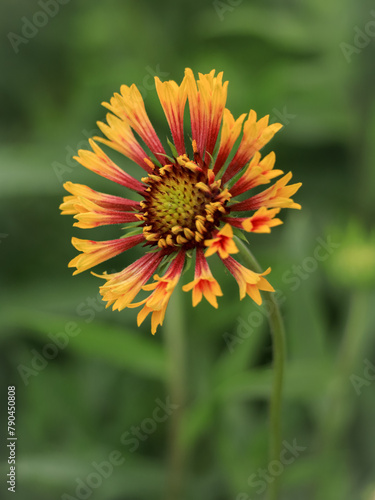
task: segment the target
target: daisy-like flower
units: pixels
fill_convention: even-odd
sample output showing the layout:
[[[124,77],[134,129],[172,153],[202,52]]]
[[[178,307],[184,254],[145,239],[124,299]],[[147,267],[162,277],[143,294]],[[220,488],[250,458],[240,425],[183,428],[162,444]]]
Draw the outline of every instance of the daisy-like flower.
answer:
[[[173,142],[168,141],[173,154],[168,156],[149,119],[140,93],[135,85],[121,87],[121,94],[116,93],[104,106],[109,109],[106,123],[97,123],[106,138],[96,137],[89,140],[92,151],[80,150],[75,158],[81,165],[133,192],[137,200],[101,193],[83,185],[68,182],[63,185],[70,195],[65,197],[61,206],[62,214],[73,214],[78,228],[90,228],[111,224],[129,225],[129,232],[109,241],[99,241],[72,239],[72,243],[80,253],[68,265],[76,268],[74,274],[87,270],[137,245],[144,246],[145,254],[120,272],[100,275],[106,282],[99,288],[104,300],[116,310],[143,305],[138,317],[138,325],[151,313],[152,334],[162,324],[169,299],[180,279],[186,260],[195,254],[195,279],[183,287],[184,292],[192,290],[193,307],[204,298],[215,307],[222,292],[209,267],[207,258],[216,253],[239,284],[241,299],[248,295],[257,303],[261,303],[260,290],[273,291],[272,287],[264,277],[269,271],[259,274],[245,268],[232,257],[238,252],[234,237],[234,231],[265,233],[283,222],[276,217],[282,208],[301,208],[291,198],[302,184],[289,184],[292,174],[288,173],[272,184],[274,178],[284,173],[274,168],[275,156],[273,152],[262,158],[259,152],[283,125],[278,123],[270,124],[268,116],[258,119],[254,110],[235,119],[225,106],[228,82],[222,82],[223,73],[200,74],[197,82],[191,69],[186,69],[181,86],[173,81],[162,82],[155,76],[156,89],[170,129]],[[139,165],[145,171],[140,181],[132,177],[111,160],[99,143],[121,153]],[[184,128],[185,107],[188,102],[191,140],[187,141]],[[132,302],[141,290],[152,292],[141,302]],[[163,276],[155,274],[158,269],[167,267]],[[258,186],[270,184],[265,190]]]

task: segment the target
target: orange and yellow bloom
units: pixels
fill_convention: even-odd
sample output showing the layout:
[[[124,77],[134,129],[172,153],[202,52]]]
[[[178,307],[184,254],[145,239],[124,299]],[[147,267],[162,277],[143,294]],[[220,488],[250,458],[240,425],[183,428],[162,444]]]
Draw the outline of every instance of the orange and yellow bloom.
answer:
[[[76,221],[74,225],[85,229],[112,224],[129,225],[129,232],[109,241],[99,241],[72,239],[73,246],[80,252],[68,265],[76,268],[74,275],[87,270],[137,245],[143,245],[147,253],[120,272],[100,275],[106,282],[99,288],[104,300],[116,310],[144,305],[138,315],[138,325],[151,313],[152,334],[162,324],[169,300],[182,275],[186,261],[195,254],[195,279],[183,287],[184,292],[192,291],[193,307],[204,298],[214,307],[218,306],[217,297],[223,296],[221,289],[211,272],[207,258],[216,253],[239,284],[241,299],[248,295],[257,303],[261,303],[260,290],[273,291],[272,287],[264,277],[270,269],[260,275],[242,266],[233,256],[238,253],[233,230],[260,233],[270,232],[271,228],[282,223],[277,216],[282,208],[301,208],[292,198],[301,183],[289,184],[292,174],[288,173],[263,191],[258,188],[284,173],[274,168],[275,156],[273,152],[261,159],[260,149],[267,144],[282,126],[277,123],[269,124],[269,116],[258,119],[254,110],[235,119],[226,107],[228,82],[222,82],[223,74],[213,71],[196,79],[191,69],[186,69],[184,79],[180,85],[173,81],[162,82],[155,77],[156,90],[170,128],[173,144],[171,143],[172,156],[168,156],[148,117],[142,97],[135,85],[121,87],[121,93],[113,96],[104,106],[108,108],[107,123],[97,123],[105,138],[97,137],[90,140],[92,151],[80,150],[76,159],[81,165],[133,192],[137,200],[101,193],[83,185],[68,182],[63,186],[71,194],[65,197],[61,207],[62,213],[73,215]],[[98,143],[123,154],[141,167],[145,172],[140,180],[135,179],[113,162]],[[132,302],[141,290],[152,292],[143,301]],[[185,107],[189,109],[191,129],[184,130]],[[163,277],[155,274],[160,266],[168,265]],[[237,150],[233,151],[237,139],[239,143]],[[186,139],[191,135],[191,145]],[[250,192],[258,187],[256,194]]]

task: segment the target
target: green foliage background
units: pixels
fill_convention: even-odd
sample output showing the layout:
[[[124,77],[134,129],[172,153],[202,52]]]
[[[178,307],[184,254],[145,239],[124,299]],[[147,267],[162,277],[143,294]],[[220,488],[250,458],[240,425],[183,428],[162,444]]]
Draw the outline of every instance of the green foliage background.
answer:
[[[0,16],[1,97],[0,150],[1,364],[1,491],[8,495],[4,477],[8,471],[6,441],[6,386],[17,386],[17,499],[59,500],[65,492],[75,498],[76,478],[84,479],[93,472],[92,461],[101,462],[118,449],[126,461],[89,496],[94,500],[124,500],[163,499],[166,479],[168,422],[162,423],[134,451],[119,438],[151,416],[158,400],[168,397],[168,360],[162,328],[153,338],[147,322],[137,329],[135,311],[112,312],[97,298],[99,280],[87,273],[73,278],[66,264],[76,253],[70,243],[71,236],[86,238],[89,232],[73,228],[71,217],[60,217],[58,209],[67,179],[104,190],[110,185],[71,162],[72,156],[96,130],[96,121],[106,117],[102,106],[123,83],[141,86],[149,114],[162,139],[169,133],[149,75],[181,81],[185,66],[197,72],[222,71],[230,83],[227,107],[237,116],[252,109],[286,125],[268,148],[276,151],[278,168],[293,172],[295,180],[304,182],[295,199],[304,206],[302,212],[283,212],[284,226],[275,228],[271,235],[251,235],[249,244],[263,268],[272,266],[271,283],[280,291],[287,330],[288,358],[283,416],[284,440],[306,448],[282,473],[283,499],[372,500],[375,494],[375,393],[374,370],[366,373],[366,361],[375,363],[374,241],[370,236],[375,214],[375,74],[374,5],[371,1],[327,0],[269,0],[208,2],[159,0],[88,2],[70,0],[30,39],[13,50],[8,33],[21,35],[25,17],[30,21],[41,8],[38,2],[2,0]],[[218,264],[212,266],[225,292],[218,311],[203,303],[193,310],[190,296],[184,296],[188,402],[180,441],[188,456],[185,499],[244,500],[263,498],[247,479],[261,468],[267,468],[268,422],[267,402],[270,395],[272,342],[265,320],[252,333],[248,318],[258,307],[249,300],[238,301],[237,286]],[[25,384],[19,372],[22,365],[31,368],[33,356],[72,321],[80,331],[43,370],[33,372]],[[339,244],[322,263],[312,258],[321,238]],[[120,268],[139,255],[136,250],[113,260],[109,265]],[[111,227],[89,233],[92,238],[114,237]],[[366,39],[357,34],[366,29],[373,34]],[[121,165],[132,172],[130,162],[122,158]]]

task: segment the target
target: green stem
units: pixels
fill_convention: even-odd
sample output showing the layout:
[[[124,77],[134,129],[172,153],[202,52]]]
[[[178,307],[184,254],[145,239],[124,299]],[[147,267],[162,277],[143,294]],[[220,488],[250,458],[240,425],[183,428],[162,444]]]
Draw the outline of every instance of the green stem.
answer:
[[[284,325],[278,304],[273,292],[262,292],[268,306],[268,319],[272,333],[273,343],[273,366],[274,370],[273,383],[270,402],[270,437],[269,458],[270,462],[274,460],[279,461],[280,459],[282,435],[281,428],[281,415],[284,365],[286,353]],[[248,267],[256,272],[261,273],[262,271],[260,266],[248,248],[240,239],[236,238],[236,243],[243,261]],[[269,486],[268,495],[268,500],[275,500],[279,497],[280,483],[278,475]]]
[[[168,366],[168,394],[172,403],[179,406],[171,413],[169,444],[167,496],[167,500],[183,500],[183,489],[185,462],[185,457],[181,443],[181,429],[183,416],[186,400],[185,340],[185,333],[182,298],[182,291],[176,288],[171,297],[166,314],[164,332],[167,352],[169,361]]]

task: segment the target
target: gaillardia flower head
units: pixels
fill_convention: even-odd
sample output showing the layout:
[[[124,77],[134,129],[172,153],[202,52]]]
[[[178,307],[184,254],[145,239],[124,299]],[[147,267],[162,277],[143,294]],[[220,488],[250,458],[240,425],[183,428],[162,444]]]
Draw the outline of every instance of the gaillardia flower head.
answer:
[[[264,277],[269,271],[259,274],[244,267],[232,257],[238,252],[233,230],[260,233],[270,232],[271,227],[281,224],[281,220],[276,217],[282,208],[301,208],[291,198],[301,184],[289,184],[291,173],[285,175],[266,189],[258,188],[284,173],[274,168],[275,156],[273,152],[262,158],[259,151],[283,125],[276,123],[270,125],[268,116],[258,119],[254,110],[235,119],[225,106],[228,82],[222,82],[223,73],[216,75],[214,70],[196,80],[191,70],[187,68],[181,86],[173,81],[162,82],[155,77],[156,89],[170,128],[173,142],[168,141],[173,155],[168,156],[147,115],[142,97],[136,86],[122,86],[120,95],[116,93],[104,106],[108,108],[107,123],[97,123],[106,138],[97,137],[89,141],[92,151],[80,150],[76,159],[81,165],[135,193],[137,200],[101,193],[83,185],[67,182],[64,186],[69,193],[60,207],[63,214],[72,214],[77,221],[74,225],[81,228],[90,228],[110,224],[129,224],[129,232],[109,241],[96,241],[73,238],[72,243],[80,253],[68,265],[76,268],[75,275],[138,245],[143,245],[146,254],[120,272],[100,275],[106,282],[99,288],[104,300],[116,310],[143,305],[138,317],[138,325],[151,313],[152,333],[162,324],[169,299],[180,279],[186,260],[195,254],[195,279],[183,287],[184,292],[192,290],[193,306],[197,305],[204,297],[215,307],[222,292],[209,267],[207,258],[216,253],[239,284],[241,299],[248,294],[256,303],[261,304],[260,290],[273,291],[272,287]],[[145,172],[140,181],[132,177],[112,161],[98,143],[118,151],[139,165]],[[188,101],[191,128],[189,141],[185,138],[184,122],[185,106]],[[148,297],[138,303],[133,301],[142,289],[151,292]],[[155,273],[159,267],[167,268],[162,277]],[[138,135],[144,145],[137,140],[134,132]]]

